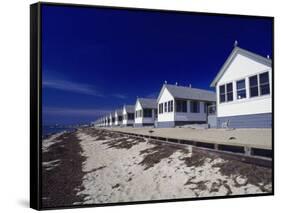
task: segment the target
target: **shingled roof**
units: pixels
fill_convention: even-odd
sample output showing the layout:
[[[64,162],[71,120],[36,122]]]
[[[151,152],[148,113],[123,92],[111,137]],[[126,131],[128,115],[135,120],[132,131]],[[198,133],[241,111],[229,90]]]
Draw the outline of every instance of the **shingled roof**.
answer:
[[[140,103],[140,104],[142,107],[143,108],[155,109],[156,108],[157,110],[157,101],[156,99],[144,98],[139,98],[137,99]]]
[[[157,101],[160,98],[165,88],[169,91],[174,98],[183,99],[195,100],[208,101],[216,101],[216,96],[215,92],[212,91],[195,88],[181,86],[166,84],[164,84],[159,95]]]
[[[135,106],[133,105],[124,105],[125,109],[128,113],[134,113],[135,110]]]

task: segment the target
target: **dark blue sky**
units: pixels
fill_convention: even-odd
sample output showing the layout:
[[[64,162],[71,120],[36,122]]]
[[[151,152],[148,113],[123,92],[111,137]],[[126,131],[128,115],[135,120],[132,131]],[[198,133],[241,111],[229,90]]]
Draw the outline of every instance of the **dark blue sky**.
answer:
[[[272,57],[272,20],[263,18],[249,18],[234,16],[214,16],[199,14],[178,13],[92,8],[79,7],[51,6],[44,5],[42,9],[42,61],[43,83],[43,124],[49,124],[60,123],[65,124],[89,122],[94,120],[100,115],[122,106],[124,104],[134,104],[137,96],[142,97],[150,97],[157,96],[165,79],[172,84],[177,82],[181,85],[192,84],[193,87],[210,89],[209,85],[232,50],[234,40],[238,40],[239,46],[264,56],[268,54]]]

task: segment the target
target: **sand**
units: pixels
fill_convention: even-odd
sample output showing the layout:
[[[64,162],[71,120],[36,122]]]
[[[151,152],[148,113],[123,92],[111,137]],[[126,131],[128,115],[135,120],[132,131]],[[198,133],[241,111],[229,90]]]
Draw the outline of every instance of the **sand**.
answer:
[[[237,195],[271,193],[272,189],[272,169],[253,165],[230,159],[217,153],[188,149],[182,146],[169,144],[141,138],[135,138],[118,133],[105,130],[90,128],[84,128],[66,136],[64,134],[53,138],[47,142],[51,144],[48,148],[48,155],[53,157],[44,158],[43,165],[45,173],[57,174],[51,180],[47,178],[47,184],[48,192],[44,197],[48,205],[54,205],[49,201],[60,200],[55,202],[62,206],[88,204],[98,204],[122,202],[157,200],[181,198],[190,198]],[[62,146],[69,151],[58,151],[57,146]],[[75,164],[68,163],[67,159],[75,160]],[[58,194],[57,186],[61,190]],[[61,178],[65,180],[54,181]],[[64,192],[68,195],[63,197]]]
[[[78,138],[80,139],[83,151],[83,156],[87,159],[83,165],[83,170],[86,174],[83,181],[84,190],[77,194],[85,196],[83,204],[107,203],[150,200],[157,200],[179,198],[187,198],[217,196],[237,195],[263,193],[267,193],[271,191],[271,172],[267,169],[255,167],[262,173],[267,173],[268,177],[263,180],[254,179],[246,175],[258,175],[250,172],[255,166],[225,159],[216,154],[206,155],[197,151],[191,152],[181,147],[161,143],[154,141],[147,142],[147,139],[136,139],[106,132],[97,131],[98,135],[105,135],[98,141],[96,136],[83,132],[78,132]],[[232,166],[230,172],[227,168],[231,163],[241,167],[236,173]],[[132,146],[127,146],[125,141],[129,141]]]

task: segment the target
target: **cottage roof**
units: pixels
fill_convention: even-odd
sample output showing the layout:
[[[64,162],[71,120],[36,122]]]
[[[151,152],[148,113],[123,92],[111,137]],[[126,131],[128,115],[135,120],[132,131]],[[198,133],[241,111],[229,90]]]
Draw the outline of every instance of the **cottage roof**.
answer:
[[[157,110],[157,101],[156,99],[144,98],[139,98],[137,99],[142,107],[143,108],[155,109],[156,108]]]
[[[165,88],[167,89],[174,98],[183,99],[195,100],[210,101],[216,101],[216,97],[215,92],[207,90],[182,86],[172,85],[168,84],[164,84],[158,97],[158,101],[159,100]]]
[[[124,105],[125,109],[127,113],[134,113],[135,107],[134,105]]]

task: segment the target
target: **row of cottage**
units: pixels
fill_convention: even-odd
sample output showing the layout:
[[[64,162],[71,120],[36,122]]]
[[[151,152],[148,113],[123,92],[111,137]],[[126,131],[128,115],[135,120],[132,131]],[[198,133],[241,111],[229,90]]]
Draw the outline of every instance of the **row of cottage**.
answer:
[[[211,127],[220,128],[220,127],[243,128],[271,128],[272,124],[272,63],[270,58],[261,56],[236,46],[233,50],[218,73],[211,84],[211,87],[215,88],[216,92],[200,89],[176,85],[172,85],[165,83],[162,87],[157,99],[137,98],[135,105],[124,105],[122,109],[119,109],[102,117],[95,122],[95,126],[129,126],[140,127],[144,126],[165,127],[172,127],[198,123],[206,123]]]

